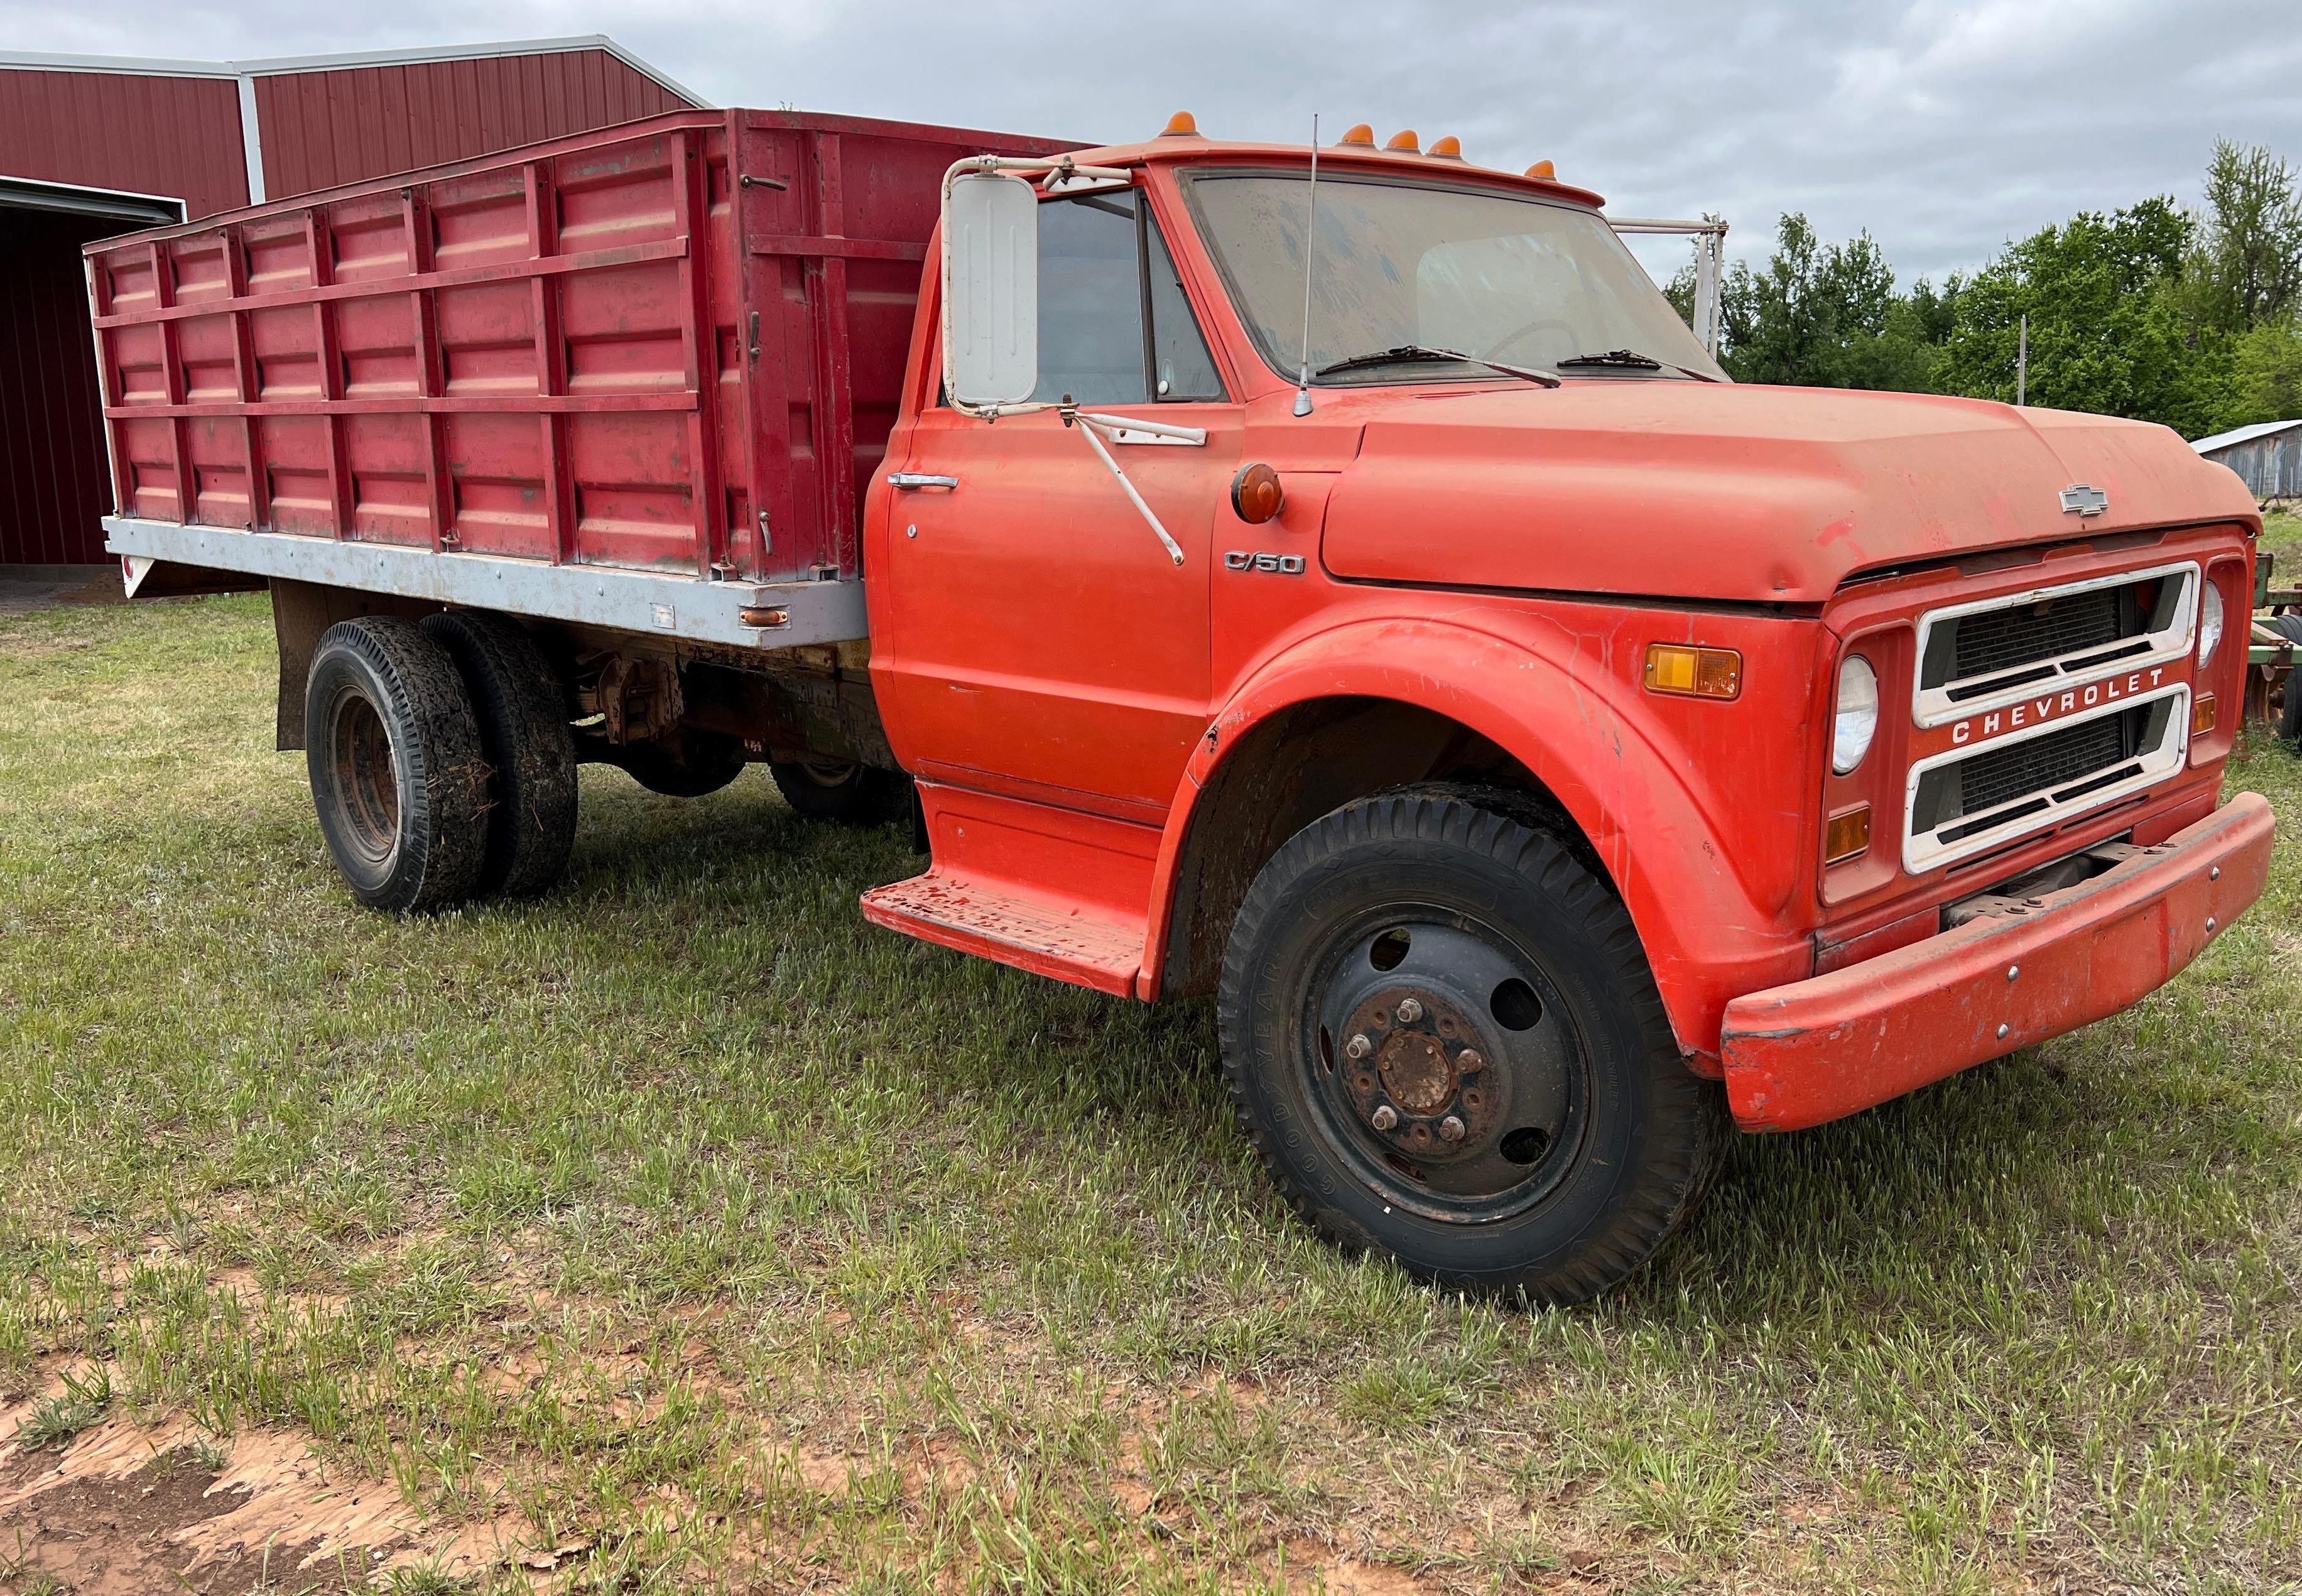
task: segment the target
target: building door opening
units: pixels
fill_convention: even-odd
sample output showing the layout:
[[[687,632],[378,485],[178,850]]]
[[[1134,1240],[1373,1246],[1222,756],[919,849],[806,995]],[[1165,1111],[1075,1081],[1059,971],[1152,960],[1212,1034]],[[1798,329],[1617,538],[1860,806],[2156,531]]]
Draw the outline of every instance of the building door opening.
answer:
[[[174,199],[0,176],[0,567],[76,567],[107,564],[101,520],[113,500],[80,248],[89,241],[137,229],[182,222],[185,206]]]

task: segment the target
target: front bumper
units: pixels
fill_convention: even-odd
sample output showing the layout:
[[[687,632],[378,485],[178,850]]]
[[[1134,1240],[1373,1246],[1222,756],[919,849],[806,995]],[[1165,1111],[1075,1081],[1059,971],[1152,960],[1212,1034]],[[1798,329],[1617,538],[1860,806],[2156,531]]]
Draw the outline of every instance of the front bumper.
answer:
[[[1721,1048],[1729,1101],[1737,1123],[1746,1130],[1786,1130],[1819,1124],[1891,1099],[1956,1071],[2064,1033],[2126,1008],[2168,980],[2265,889],[2273,832],[2273,811],[2261,795],[2243,793],[2204,819],[2079,885],[2014,903],[1916,944],[1827,974],[1737,998],[1726,1007]]]

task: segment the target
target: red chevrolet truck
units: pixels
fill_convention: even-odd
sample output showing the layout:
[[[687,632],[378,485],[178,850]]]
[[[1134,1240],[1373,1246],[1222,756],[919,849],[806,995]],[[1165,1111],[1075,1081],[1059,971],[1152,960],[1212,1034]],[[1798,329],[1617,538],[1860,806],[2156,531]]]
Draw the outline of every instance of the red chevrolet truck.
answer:
[[[1190,123],[1113,148],[787,112],[682,113],[88,246],[87,263],[119,511],[105,525],[137,594],[270,589],[280,644],[279,746],[305,752],[321,833],[356,895],[398,912],[547,889],[569,857],[579,762],[612,762],[659,793],[707,794],[761,761],[796,809],[833,820],[912,817],[928,866],[862,898],[872,923],[1055,979],[1147,1002],[1212,995],[1243,1131],[1305,1222],[1436,1282],[1562,1302],[1599,1293],[1639,1267],[1696,1204],[1728,1135],[1815,1126],[2116,1012],[2167,981],[2264,891],[2273,827],[2263,798],[2219,792],[2238,717],[2259,517],[2239,481],[2155,425],[1954,399],[1734,385],[1627,252],[1592,191],[1357,129],[1323,149],[1203,138]]]

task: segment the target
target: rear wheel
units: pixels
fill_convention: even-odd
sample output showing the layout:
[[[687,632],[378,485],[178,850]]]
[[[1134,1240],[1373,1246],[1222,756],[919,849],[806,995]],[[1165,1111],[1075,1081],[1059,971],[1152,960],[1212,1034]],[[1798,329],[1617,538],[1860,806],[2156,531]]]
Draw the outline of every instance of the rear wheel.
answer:
[[[318,820],[332,856],[357,898],[374,907],[399,912],[441,909],[470,895],[485,858],[488,771],[472,701],[450,657],[414,622],[398,617],[373,617],[337,624],[319,640],[308,674],[306,710],[307,766]]]
[[[1348,804],[1298,833],[1260,873],[1235,924],[1225,957],[1221,1004],[1224,1065],[1239,1114],[1266,1167],[1302,1217],[1346,1249],[1382,1251],[1426,1281],[1558,1303],[1587,1298],[1620,1281],[1655,1251],[1693,1208],[1724,1149],[1726,1119],[1717,1087],[1694,1078],[1679,1057],[1634,928],[1614,893],[1553,836],[1511,816],[1508,794],[1426,787]]]
[[[550,888],[565,872],[578,819],[576,763],[564,692],[554,670],[527,633],[507,617],[485,612],[457,610],[428,616],[420,626],[452,657],[474,701],[483,751],[491,768],[487,847],[477,893],[514,897],[533,897]]]
[[[795,760],[776,760],[769,769],[781,794],[794,810],[811,819],[857,825],[873,825],[884,821],[895,812],[901,778],[858,762],[811,754]]]

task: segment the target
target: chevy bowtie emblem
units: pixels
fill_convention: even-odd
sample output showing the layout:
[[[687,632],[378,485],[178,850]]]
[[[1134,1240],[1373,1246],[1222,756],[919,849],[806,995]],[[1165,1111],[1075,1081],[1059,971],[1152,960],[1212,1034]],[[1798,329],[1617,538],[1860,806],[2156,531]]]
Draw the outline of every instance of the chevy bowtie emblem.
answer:
[[[2105,513],[2108,505],[2107,495],[2102,491],[2086,484],[2073,484],[2062,490],[2059,499],[2063,513],[2075,513],[2083,517],[2091,517]]]

